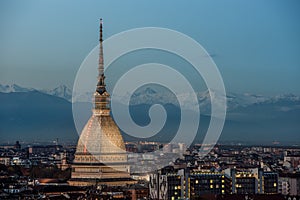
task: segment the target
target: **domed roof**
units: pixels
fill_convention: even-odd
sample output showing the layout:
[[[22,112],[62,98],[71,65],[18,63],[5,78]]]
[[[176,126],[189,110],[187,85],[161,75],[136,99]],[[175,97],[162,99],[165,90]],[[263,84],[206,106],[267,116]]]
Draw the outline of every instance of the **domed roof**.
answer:
[[[88,121],[83,130],[80,136],[77,147],[76,154],[87,154],[87,153],[95,155],[104,154],[108,154],[125,153],[125,145],[121,134],[118,127],[113,120],[110,115],[104,116],[98,116],[94,114]]]

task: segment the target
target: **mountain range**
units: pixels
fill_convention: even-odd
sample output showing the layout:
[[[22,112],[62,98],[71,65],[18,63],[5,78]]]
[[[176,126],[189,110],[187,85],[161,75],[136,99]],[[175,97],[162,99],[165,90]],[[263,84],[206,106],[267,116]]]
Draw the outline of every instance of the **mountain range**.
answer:
[[[78,137],[73,119],[72,110],[72,90],[63,85],[53,89],[47,90],[39,90],[31,88],[25,88],[15,84],[9,85],[0,85],[0,141],[27,140],[51,140],[57,138],[76,141]],[[293,94],[287,94],[275,96],[267,96],[251,94],[245,94],[227,93],[227,114],[224,128],[219,141],[239,141],[247,143],[263,143],[275,141],[300,145],[300,97]],[[145,125],[149,123],[148,111],[151,105],[156,104],[162,104],[166,109],[168,116],[166,126],[155,137],[149,139],[153,140],[169,140],[175,134],[180,122],[180,109],[188,109],[191,107],[189,99],[191,94],[183,94],[176,97],[182,101],[184,106],[180,108],[177,100],[174,94],[163,91],[159,88],[145,87],[136,91],[131,95],[130,102],[130,113],[134,121],[140,125]],[[213,97],[220,94],[212,91],[205,91],[196,93],[200,107],[201,113],[200,127],[195,141],[200,142],[208,126],[210,119],[210,95]],[[73,108],[80,108],[81,118],[82,123],[77,128],[80,130],[91,114],[91,100],[92,94],[87,93],[73,96]],[[135,139],[123,132],[125,140]],[[121,103],[124,97],[117,97],[116,100]]]
[[[22,87],[16,84],[10,84],[8,85],[0,84],[0,92],[3,93],[7,93],[22,92],[26,92],[37,91],[42,93],[47,94],[66,99],[67,101],[71,101],[72,99],[72,90],[65,85],[61,85],[55,88],[46,90],[47,89],[38,89]]]
[[[128,94],[124,97],[115,96],[117,102],[123,102],[125,98],[130,98],[130,105],[134,105],[147,104],[152,105],[156,103],[165,105],[166,104],[173,104],[179,106],[178,100],[176,98],[180,99],[183,103],[183,108],[188,110],[191,106],[190,100],[192,94],[187,93],[183,93],[176,97],[173,93],[167,93],[160,88],[150,86],[152,87],[146,87],[138,90],[132,94]],[[232,93],[227,93],[226,97],[227,103],[227,111],[233,111],[237,109],[242,108],[248,107],[252,105],[265,104],[275,104],[280,103],[284,101],[292,103],[292,105],[296,104],[297,106],[300,101],[300,96],[293,94],[285,94],[273,96],[266,96],[246,93],[242,94]],[[50,95],[62,98],[70,102],[92,102],[93,92],[76,94],[72,100],[72,89],[65,85],[61,85],[52,89],[42,89],[26,88],[15,84],[7,85],[0,84],[0,93],[27,92],[33,91],[37,91],[41,93]],[[207,90],[202,92],[195,92],[198,99],[198,103],[201,110],[202,114],[208,114],[211,105],[210,101],[211,96],[213,98],[220,94],[214,91]],[[285,111],[295,109],[295,106],[287,105],[276,108]]]

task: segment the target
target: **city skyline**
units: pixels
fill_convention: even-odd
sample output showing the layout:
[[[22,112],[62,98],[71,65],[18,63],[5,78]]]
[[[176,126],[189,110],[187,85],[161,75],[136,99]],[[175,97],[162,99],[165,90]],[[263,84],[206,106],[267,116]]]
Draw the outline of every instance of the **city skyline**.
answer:
[[[299,14],[300,3],[296,1],[284,2],[280,0],[241,2],[212,2],[208,0],[183,2],[178,0],[128,1],[73,1],[69,0],[35,1],[31,0],[24,2],[14,0],[0,2],[0,107],[0,199],[110,199],[137,200],[141,199],[162,200],[188,199],[193,200],[270,199],[275,200],[300,199],[300,136],[299,132],[300,100],[299,74],[300,70],[300,25],[297,21]]]

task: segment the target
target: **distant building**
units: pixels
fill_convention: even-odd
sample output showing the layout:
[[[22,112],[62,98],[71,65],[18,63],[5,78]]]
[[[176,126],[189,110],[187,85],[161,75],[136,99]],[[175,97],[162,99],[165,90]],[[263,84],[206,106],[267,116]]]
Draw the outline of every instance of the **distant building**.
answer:
[[[61,152],[60,155],[60,159],[59,157],[60,162],[58,163],[57,164],[58,168],[62,169],[60,170],[65,170],[70,167],[70,165],[67,161],[67,153],[65,152]]]
[[[228,169],[225,170],[225,172],[230,178],[231,176],[232,184],[232,193],[235,194],[254,194],[258,193],[258,181],[256,176],[248,170],[246,171],[228,168]]]
[[[278,188],[278,192],[284,195],[288,195],[290,191],[290,189],[289,178],[285,177],[280,177],[279,180],[278,185],[279,183]]]
[[[298,168],[300,165],[300,155],[288,155],[290,156],[286,155],[288,156],[284,156],[284,162],[289,162],[291,165],[291,167],[296,168]]]
[[[262,172],[262,176],[260,178],[261,187],[260,185],[261,189],[262,188],[260,193],[269,194],[274,194],[278,193],[278,187],[279,183],[278,178],[278,173],[272,172]]]
[[[0,157],[0,164],[6,165],[6,166],[10,165],[11,158],[9,157]]]
[[[137,184],[133,184],[135,185],[130,185],[127,190],[127,194],[128,198],[133,200],[146,199],[149,197],[149,188],[143,185]]]
[[[14,145],[14,149],[19,150],[21,150],[21,146],[18,140],[17,142],[16,140],[16,144]]]
[[[235,194],[274,194],[278,193],[278,174],[274,172],[265,172],[261,169],[259,168],[243,169],[235,169],[229,168],[225,170],[226,174],[231,177],[232,181],[232,193]]]
[[[27,167],[31,166],[32,163],[31,162],[29,159],[23,159],[19,157],[13,157],[10,161],[10,165],[16,165],[27,166]]]
[[[40,145],[34,145],[36,146],[32,146],[28,148],[28,151],[29,155],[40,154],[42,153],[47,154],[54,154],[59,151],[59,150],[63,148],[62,147],[61,145],[48,145],[44,146]]]
[[[184,187],[185,180],[184,169],[182,169],[178,171],[174,170],[174,168],[170,166],[166,167],[156,171],[155,173],[150,174],[149,188],[150,198],[153,199],[183,199],[185,191],[185,185]]]
[[[193,197],[199,197],[203,195],[212,194],[230,194],[231,192],[231,182],[228,176],[223,173],[215,172],[207,172],[195,171],[197,172],[192,172],[188,177],[188,182],[190,198]]]
[[[175,173],[170,173],[166,175],[167,183],[167,199],[175,200],[176,199],[184,199],[185,197],[185,181],[184,170],[182,169]]]
[[[215,172],[193,171],[191,173],[189,168],[185,169],[181,169],[177,171],[170,167],[166,167],[165,169],[159,170],[152,174],[150,176],[149,190],[151,199],[167,200],[184,199],[198,199],[201,197],[208,195],[212,195],[231,194],[231,182],[229,178],[223,173]]]
[[[296,195],[300,196],[300,174],[298,173],[294,173],[296,174],[284,174],[280,175],[279,180],[279,193],[283,194],[284,195]]]

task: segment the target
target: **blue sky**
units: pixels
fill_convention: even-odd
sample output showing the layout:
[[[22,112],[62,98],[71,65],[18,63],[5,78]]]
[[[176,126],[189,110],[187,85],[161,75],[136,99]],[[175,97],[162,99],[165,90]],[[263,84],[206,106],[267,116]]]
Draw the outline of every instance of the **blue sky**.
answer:
[[[0,83],[16,83],[27,87],[44,88],[52,88],[62,84],[72,85],[81,63],[90,51],[98,44],[99,18],[104,18],[104,38],[132,28],[151,26],[169,28],[179,31],[195,39],[211,54],[223,77],[225,85],[228,91],[237,92],[246,92],[264,94],[300,93],[299,79],[300,75],[300,2],[296,0],[265,0],[239,1],[235,0],[221,1],[179,1],[175,0],[127,1],[88,1],[84,0],[78,1],[69,0],[31,1],[2,0],[0,6]]]

